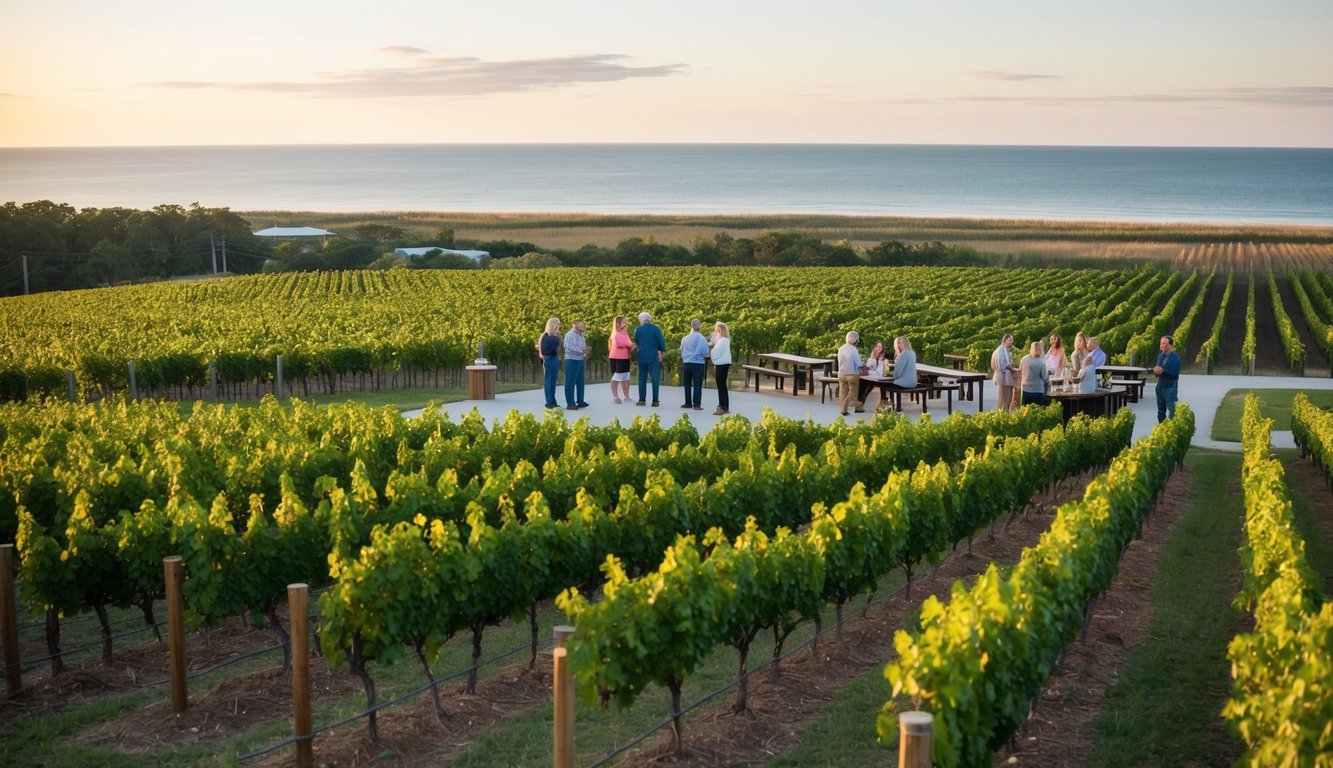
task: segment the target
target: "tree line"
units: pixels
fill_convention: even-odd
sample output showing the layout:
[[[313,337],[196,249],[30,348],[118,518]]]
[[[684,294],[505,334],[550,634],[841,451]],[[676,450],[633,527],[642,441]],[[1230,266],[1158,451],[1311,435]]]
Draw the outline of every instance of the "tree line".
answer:
[[[395,268],[432,269],[526,268],[602,266],[863,266],[982,266],[990,262],[971,249],[934,241],[912,244],[889,240],[869,248],[859,248],[846,241],[828,243],[813,234],[791,231],[771,231],[751,237],[735,237],[725,232],[696,238],[690,245],[661,243],[650,237],[629,237],[612,248],[590,244],[574,250],[548,249],[527,241],[458,239],[451,228],[425,234],[386,224],[364,224],[320,242],[285,241],[275,244],[253,234],[251,222],[227,208],[165,204],[146,210],[119,207],[77,209],[67,204],[43,200],[25,203],[8,202],[0,206],[0,295],[86,288],[209,274]],[[395,248],[426,245],[487,251],[490,256],[479,261],[442,251],[414,259],[395,256]]]

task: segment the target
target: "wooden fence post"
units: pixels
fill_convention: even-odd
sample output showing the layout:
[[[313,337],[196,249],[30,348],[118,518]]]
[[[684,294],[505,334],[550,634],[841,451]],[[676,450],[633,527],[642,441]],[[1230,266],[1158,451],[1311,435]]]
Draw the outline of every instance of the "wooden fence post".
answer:
[[[77,401],[77,391],[75,374],[73,370],[67,369],[66,372],[67,394],[68,401],[72,403]]]
[[[293,709],[294,713],[293,724],[298,768],[313,768],[312,716],[310,698],[310,685],[308,619],[308,585],[303,583],[288,584],[289,614],[292,662]]]
[[[14,543],[0,545],[0,622],[2,626],[4,651],[3,655],[6,672],[7,695],[11,697],[17,694],[22,687],[21,679],[16,590],[14,576]]]
[[[929,713],[917,711],[899,713],[899,748],[898,767],[903,768],[931,768],[931,747],[933,716]]]
[[[218,403],[218,389],[217,366],[216,361],[210,361],[208,372],[209,377],[210,397],[211,402]]]
[[[135,364],[134,360],[127,363],[130,398],[133,401],[138,401],[139,398]]]
[[[554,628],[555,647],[553,651],[554,667],[553,681],[554,693],[554,768],[575,768],[574,720],[574,700],[573,677],[568,665],[567,656],[568,651],[564,646],[565,640],[574,632],[574,628],[569,626],[558,626]]]
[[[279,400],[283,398],[284,383],[283,380],[283,356],[279,353],[276,358],[275,393],[275,397]]]
[[[179,556],[164,557],[165,587],[168,618],[168,644],[171,685],[172,709],[175,713],[184,712],[188,703],[188,691],[186,675],[183,598],[182,592],[184,579],[183,559]]]

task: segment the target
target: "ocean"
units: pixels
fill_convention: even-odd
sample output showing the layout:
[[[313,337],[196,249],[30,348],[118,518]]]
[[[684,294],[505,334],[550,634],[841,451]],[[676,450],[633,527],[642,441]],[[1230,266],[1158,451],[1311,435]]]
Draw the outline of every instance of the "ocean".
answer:
[[[824,214],[1125,221],[1220,222],[1333,225],[1333,149],[771,144],[497,144],[493,145],[351,145],[0,149],[0,202],[24,202],[46,199],[79,207],[150,207],[161,204],[200,205],[244,210],[650,213],[654,214]]]

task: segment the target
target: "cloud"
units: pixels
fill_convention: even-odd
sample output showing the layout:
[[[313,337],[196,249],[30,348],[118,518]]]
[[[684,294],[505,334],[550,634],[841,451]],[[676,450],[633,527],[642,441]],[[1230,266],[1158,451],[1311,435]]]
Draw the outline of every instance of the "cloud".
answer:
[[[1188,90],[1105,96],[1032,96],[976,95],[902,99],[889,101],[899,104],[993,103],[1022,103],[1035,105],[1159,103],[1206,106],[1245,105],[1281,107],[1300,107],[1333,108],[1333,87],[1290,86],[1286,87],[1244,87]]]
[[[145,84],[149,87],[172,89],[219,89],[281,93],[319,97],[350,97],[369,98],[470,96],[552,89],[579,83],[620,81],[635,78],[672,76],[686,72],[688,68],[682,64],[635,67],[626,63],[631,57],[618,54],[593,54],[504,61],[490,61],[469,57],[437,57],[424,50],[405,46],[391,46],[379,50],[413,57],[401,66],[317,73],[311,81],[265,81],[253,82],[167,81]]]
[[[1062,75],[1034,74],[1013,73],[1000,71],[969,71],[965,73],[975,78],[1002,81],[1019,81],[1049,79],[1063,79]]]
[[[4,92],[0,92],[0,98],[9,99],[31,99],[32,97],[24,95],[13,93]]]
[[[392,53],[410,56],[418,56],[429,55],[431,51],[411,46],[399,45],[397,46],[384,46],[377,49],[378,51],[386,53]]]

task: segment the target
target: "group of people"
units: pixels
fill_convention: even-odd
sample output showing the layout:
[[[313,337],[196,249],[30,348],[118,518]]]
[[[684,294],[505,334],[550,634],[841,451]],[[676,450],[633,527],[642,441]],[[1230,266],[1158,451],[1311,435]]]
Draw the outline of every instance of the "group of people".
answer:
[[[616,405],[630,401],[630,376],[632,360],[638,363],[638,395],[635,406],[647,405],[648,386],[651,382],[651,407],[659,407],[661,367],[667,348],[664,334],[648,312],[642,312],[633,334],[628,333],[626,316],[615,316],[608,340],[608,359],[612,370],[611,387],[612,400]],[[728,375],[732,359],[728,324],[718,321],[709,337],[702,336],[700,320],[696,319],[690,322],[690,330],[680,341],[681,375],[685,398],[682,408],[702,410],[702,391],[708,361],[713,363],[719,403],[713,415],[726,415],[729,411]],[[560,370],[560,353],[563,346],[565,379],[564,388],[566,410],[590,407],[584,399],[586,361],[590,352],[586,339],[584,321],[578,319],[561,339],[559,318],[551,317],[536,345],[543,364],[545,408],[558,408],[556,388]]]
[[[847,416],[850,409],[857,413],[864,413],[866,398],[876,386],[876,382],[862,377],[871,374],[885,379],[879,386],[909,389],[917,387],[916,355],[907,336],[899,336],[894,339],[895,356],[892,362],[892,374],[889,373],[889,362],[885,355],[884,343],[877,340],[867,356],[863,361],[857,348],[861,340],[859,332],[850,330],[845,337],[845,342],[837,351],[837,370],[840,408],[842,416]],[[881,408],[888,404],[881,402]]]
[[[1081,331],[1075,335],[1074,350],[1067,356],[1060,334],[1051,334],[1049,349],[1044,349],[1040,341],[1032,342],[1026,355],[1015,364],[1011,351],[1014,341],[1012,334],[1006,334],[992,354],[990,363],[993,383],[997,386],[1000,408],[1007,411],[1019,406],[1033,403],[1043,405],[1047,402],[1053,377],[1075,384],[1080,392],[1091,393],[1097,389],[1099,372],[1108,362],[1096,336],[1088,337]],[[1158,377],[1156,390],[1159,422],[1175,415],[1181,361],[1174,349],[1174,338],[1168,335],[1161,338],[1159,344],[1160,353],[1152,370]]]

